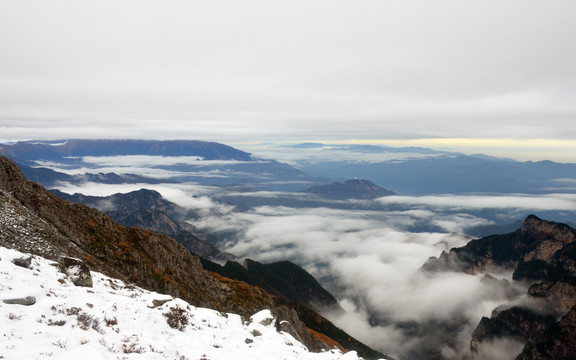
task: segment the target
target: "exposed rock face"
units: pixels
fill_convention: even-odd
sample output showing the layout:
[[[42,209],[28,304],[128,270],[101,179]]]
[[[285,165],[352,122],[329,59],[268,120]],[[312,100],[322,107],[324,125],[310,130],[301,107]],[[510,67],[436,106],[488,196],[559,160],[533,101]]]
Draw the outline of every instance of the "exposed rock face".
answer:
[[[71,205],[40,186],[25,179],[13,162],[0,155],[0,240],[0,244],[24,252],[38,254],[53,260],[66,256],[84,260],[91,268],[104,274],[144,288],[181,298],[194,305],[242,315],[248,317],[263,309],[270,309],[274,314],[279,304],[295,309],[300,317],[291,322],[296,329],[301,328],[296,321],[308,321],[311,312],[325,323],[329,323],[317,313],[309,309],[301,309],[295,304],[288,305],[280,298],[275,298],[257,287],[211,275],[203,269],[200,259],[171,237],[137,229],[116,225],[111,218],[97,210],[79,204]],[[357,341],[358,346],[347,348],[357,350],[360,355],[370,358],[384,357]],[[312,349],[320,347],[321,343],[313,339],[306,346]],[[313,322],[305,322],[307,326],[314,328]],[[300,334],[302,339],[306,339],[306,334]],[[342,338],[351,338],[346,333]]]
[[[566,245],[575,241],[576,235],[573,229],[567,225],[563,224],[545,221],[533,215],[529,215],[526,219],[522,227],[519,231],[523,239],[525,239],[523,243],[519,246],[523,248],[521,252],[523,261],[538,260],[543,260],[547,262],[551,261],[555,253]]]
[[[92,287],[93,283],[89,267],[84,261],[77,259],[69,257],[64,256],[59,258],[58,263],[59,268],[62,273],[66,274],[73,284],[77,286],[88,287]]]
[[[563,314],[569,311],[572,307],[576,306],[576,277],[568,277],[557,280],[550,280],[531,286],[528,291],[529,296],[544,298],[552,303],[555,308],[561,313]]]
[[[541,315],[527,308],[519,307],[513,307],[494,314],[491,318],[483,317],[478,325],[472,334],[471,347],[472,351],[476,352],[482,343],[506,337],[511,338],[522,343],[535,339],[542,335],[545,329],[556,322],[556,317],[549,315]]]
[[[276,310],[278,317],[286,320],[277,321],[277,329],[288,333],[292,335],[297,340],[304,344],[309,343],[314,343],[311,335],[302,321],[300,321],[298,315],[296,311],[285,306],[278,306]],[[318,347],[321,348],[323,344],[317,344]]]
[[[536,309],[532,306],[513,306],[506,309],[496,309],[490,318],[484,317],[474,331],[471,341],[471,349],[476,353],[480,348],[485,349],[494,340],[506,339],[517,345],[529,342],[557,347],[555,354],[570,351],[571,344],[568,340],[555,342],[548,340],[542,342],[538,339],[545,339],[551,328],[561,326],[556,323],[557,319],[576,304],[576,235],[576,231],[567,225],[542,220],[531,214],[525,220],[521,228],[514,232],[502,235],[494,235],[471,241],[464,247],[452,249],[448,252],[443,252],[439,258],[430,258],[422,267],[423,271],[460,271],[472,274],[485,272],[494,273],[513,270],[513,279],[526,283],[543,282],[532,286],[528,293],[533,304],[539,298],[543,299],[542,308]],[[570,322],[571,317],[564,317],[561,329],[567,329],[575,324]]]
[[[512,233],[501,235],[494,235],[471,241],[463,247],[451,249],[449,253],[442,253],[438,259],[434,258],[429,259],[423,267],[424,271],[463,271],[467,273],[474,274],[481,272],[495,272],[514,269],[520,262],[541,261],[549,263],[554,259],[556,253],[567,245],[573,243],[576,238],[576,232],[567,225],[543,220],[531,214],[525,220],[522,228]]]
[[[559,322],[546,331],[544,335],[540,338],[527,344],[520,355],[515,359],[520,360],[538,360],[561,359],[576,359],[576,307],[573,307]]]

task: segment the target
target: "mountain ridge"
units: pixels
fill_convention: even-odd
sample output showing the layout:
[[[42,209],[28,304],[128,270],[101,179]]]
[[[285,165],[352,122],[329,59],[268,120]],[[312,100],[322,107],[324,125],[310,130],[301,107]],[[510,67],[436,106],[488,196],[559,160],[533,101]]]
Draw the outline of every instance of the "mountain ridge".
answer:
[[[139,140],[127,139],[119,140],[101,139],[95,140],[81,139],[58,140],[51,143],[45,143],[37,141],[3,144],[0,148],[0,154],[22,163],[29,165],[31,161],[36,159],[65,161],[68,157],[68,162],[73,162],[73,157],[92,156],[146,155],[155,156],[198,156],[208,160],[233,160],[248,161],[252,160],[251,154],[220,143],[195,140]]]
[[[204,270],[199,259],[170,237],[134,228],[127,228],[115,224],[112,219],[97,210],[78,204],[73,205],[57,197],[39,185],[26,179],[11,160],[0,155],[0,203],[3,220],[0,224],[0,245],[53,258],[63,254],[85,260],[93,269],[145,288],[179,297],[195,305],[248,316],[267,307],[282,320],[290,322],[294,326],[295,333],[310,349],[318,351],[325,345],[308,331],[307,326],[322,333],[322,324],[330,323],[316,312],[311,311],[319,322],[303,324],[297,311],[297,307],[290,302],[270,295],[256,287],[226,278],[212,276]],[[358,346],[358,352],[369,358],[384,357],[349,336],[335,340],[342,344]]]
[[[397,195],[395,192],[385,189],[375,184],[371,181],[366,179],[351,179],[343,182],[344,183],[337,182],[333,182],[327,185],[315,186],[308,188],[304,192],[318,195],[333,199],[352,199],[371,200],[379,197]]]

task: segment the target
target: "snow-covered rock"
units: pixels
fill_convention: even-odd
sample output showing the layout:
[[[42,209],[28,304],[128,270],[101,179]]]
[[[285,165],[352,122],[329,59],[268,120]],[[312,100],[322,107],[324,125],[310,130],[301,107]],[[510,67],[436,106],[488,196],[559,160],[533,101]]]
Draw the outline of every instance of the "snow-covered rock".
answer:
[[[74,286],[68,276],[58,271],[56,263],[37,256],[33,257],[30,269],[17,266],[11,261],[27,255],[0,246],[0,300],[30,297],[36,298],[36,304],[28,306],[0,303],[0,354],[7,359],[51,359],[64,360],[81,358],[85,360],[132,359],[176,359],[185,360],[272,359],[355,360],[359,358],[354,351],[343,354],[336,349],[321,353],[313,353],[287,333],[276,329],[275,320],[269,310],[264,310],[252,316],[250,320],[243,322],[240,316],[192,306],[180,299],[172,299],[159,306],[154,306],[158,299],[169,300],[167,296],[147,291],[92,271],[93,288]]]

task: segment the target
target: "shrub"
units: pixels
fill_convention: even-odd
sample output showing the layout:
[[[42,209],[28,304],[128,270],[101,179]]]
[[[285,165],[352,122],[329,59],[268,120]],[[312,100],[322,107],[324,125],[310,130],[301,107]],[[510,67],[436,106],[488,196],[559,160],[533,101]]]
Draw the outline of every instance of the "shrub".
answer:
[[[169,312],[163,314],[166,318],[167,323],[170,327],[178,330],[183,331],[189,322],[186,310],[181,308],[178,305],[174,307],[171,307]]]

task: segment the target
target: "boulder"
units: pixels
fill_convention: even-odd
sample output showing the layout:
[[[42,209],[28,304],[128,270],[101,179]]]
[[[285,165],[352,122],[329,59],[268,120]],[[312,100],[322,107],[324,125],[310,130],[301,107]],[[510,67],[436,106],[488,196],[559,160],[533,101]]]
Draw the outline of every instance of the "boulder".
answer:
[[[23,267],[29,269],[30,269],[31,265],[32,257],[28,257],[28,258],[23,257],[21,258],[17,258],[12,260],[13,263],[17,266]]]
[[[58,264],[60,271],[67,275],[74,285],[79,286],[88,287],[92,287],[93,283],[89,268],[87,264],[83,261],[75,258],[67,257],[59,257]]]
[[[4,303],[9,304],[14,304],[27,306],[34,305],[36,302],[36,298],[31,296],[30,296],[23,298],[7,299],[3,300]]]

